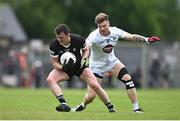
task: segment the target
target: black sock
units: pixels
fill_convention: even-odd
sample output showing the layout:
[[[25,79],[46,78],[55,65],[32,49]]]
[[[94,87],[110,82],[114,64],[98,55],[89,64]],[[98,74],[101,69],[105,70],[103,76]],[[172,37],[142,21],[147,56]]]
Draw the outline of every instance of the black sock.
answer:
[[[58,96],[56,97],[60,103],[66,103],[65,99],[64,99],[63,95]]]
[[[115,109],[114,108],[114,106],[110,103],[112,102],[109,102],[105,104],[108,109],[109,110]]]

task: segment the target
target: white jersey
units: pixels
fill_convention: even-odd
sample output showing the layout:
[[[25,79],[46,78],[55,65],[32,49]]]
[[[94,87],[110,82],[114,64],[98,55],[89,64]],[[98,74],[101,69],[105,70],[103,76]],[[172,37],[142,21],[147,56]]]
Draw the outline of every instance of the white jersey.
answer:
[[[114,51],[114,47],[116,44],[119,38],[123,38],[123,36],[125,32],[122,30],[116,27],[109,27],[110,33],[108,36],[105,36],[101,35],[98,28],[92,32],[90,34],[86,40],[87,44],[89,44],[91,47],[91,54],[89,60],[89,65],[93,72],[93,73],[97,73],[98,75],[103,76],[104,72],[109,71],[110,71],[117,62],[119,62],[119,61],[115,56]]]

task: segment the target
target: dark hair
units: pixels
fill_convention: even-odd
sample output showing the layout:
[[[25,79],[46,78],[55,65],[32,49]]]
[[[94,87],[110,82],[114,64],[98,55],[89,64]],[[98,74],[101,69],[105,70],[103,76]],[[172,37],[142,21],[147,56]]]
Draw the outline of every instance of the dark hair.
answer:
[[[59,24],[54,30],[55,34],[57,35],[62,32],[66,35],[67,35],[71,32],[70,31],[69,27],[65,24]]]
[[[95,18],[95,23],[97,24],[101,23],[106,20],[107,21],[109,21],[109,15],[108,15],[104,13],[99,13]]]

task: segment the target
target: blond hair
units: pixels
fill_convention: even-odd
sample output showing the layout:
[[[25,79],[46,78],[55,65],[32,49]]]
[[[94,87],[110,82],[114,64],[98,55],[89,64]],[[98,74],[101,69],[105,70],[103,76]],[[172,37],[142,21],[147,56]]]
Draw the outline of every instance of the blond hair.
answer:
[[[101,23],[106,20],[107,21],[109,21],[109,15],[108,15],[104,13],[99,13],[95,18],[95,23],[97,24]]]

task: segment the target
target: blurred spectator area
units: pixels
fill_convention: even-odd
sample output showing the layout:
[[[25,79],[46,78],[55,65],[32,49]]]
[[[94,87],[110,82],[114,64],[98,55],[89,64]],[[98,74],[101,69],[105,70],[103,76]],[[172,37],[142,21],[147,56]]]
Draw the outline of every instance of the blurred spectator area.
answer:
[[[17,68],[18,66],[15,57],[18,51],[20,51],[19,47],[20,48],[22,48],[22,45],[26,44],[28,38],[27,38],[26,34],[20,24],[16,16],[11,8],[8,4],[0,4],[0,63],[1,71],[0,75],[1,79],[1,82],[11,86],[18,85],[18,77],[16,72],[18,72]]]
[[[180,80],[179,82],[180,77],[179,72],[180,74],[180,43],[169,44],[163,43],[148,45],[144,43],[139,43],[131,42],[129,43],[119,42],[115,48],[115,53],[118,58],[125,64],[129,72],[137,82],[140,88],[144,88],[149,87],[149,82],[154,81],[159,84],[150,88],[163,88],[180,87]],[[47,87],[46,79],[48,74],[52,68],[50,61],[49,51],[48,44],[43,43],[43,40],[35,39],[27,43],[21,44],[12,44],[7,49],[3,48],[3,51],[0,51],[0,72],[1,82],[2,84],[2,76],[6,82],[7,80],[7,75],[10,75],[8,81],[11,80],[19,82],[15,86],[36,87],[35,82],[35,78],[32,77],[33,73],[34,73],[33,69],[37,66],[41,66],[42,73],[39,75],[42,75],[41,82],[41,87]],[[158,54],[159,66],[158,79],[152,80],[150,72],[153,71],[156,73],[156,68],[152,67],[153,60]],[[20,68],[25,66],[25,76],[28,76],[29,82],[24,85],[19,81],[21,73]],[[117,80],[113,78],[111,82],[112,87],[118,88],[124,87],[124,84]],[[17,58],[17,57],[25,52],[27,57]],[[82,84],[73,84],[71,87],[74,85],[78,85],[78,87],[85,86]],[[80,83],[77,78],[73,83]],[[65,82],[64,86],[70,85]],[[24,60],[26,64],[24,64]],[[12,79],[16,77],[16,79]]]
[[[115,49],[115,53],[118,58],[123,62],[132,76],[137,75],[134,77],[138,76],[139,80],[137,83],[139,84],[139,81],[141,87],[159,88],[180,87],[180,74],[179,76],[180,70],[180,43],[177,42],[173,43],[162,43],[164,42],[149,45],[142,43],[136,43],[138,42],[132,43],[122,43],[121,41]],[[159,72],[157,72],[156,67],[151,68],[153,63],[154,58],[158,58],[159,64]],[[155,73],[159,73],[157,75],[157,79],[153,80],[152,79],[151,71]],[[159,83],[155,86],[150,87],[149,83],[152,81],[155,81],[155,83]],[[113,82],[119,87],[125,86],[121,83],[121,85],[117,80]],[[141,71],[142,72],[137,72],[137,70]]]

